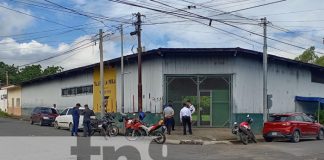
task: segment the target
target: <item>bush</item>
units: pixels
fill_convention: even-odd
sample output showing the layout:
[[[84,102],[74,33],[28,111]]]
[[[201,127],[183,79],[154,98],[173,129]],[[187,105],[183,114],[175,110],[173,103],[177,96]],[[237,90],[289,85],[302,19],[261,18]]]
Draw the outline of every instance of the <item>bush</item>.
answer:
[[[9,117],[9,114],[5,112],[3,112],[0,108],[0,117]]]
[[[324,124],[324,110],[320,110],[319,115],[319,123]],[[317,116],[317,113],[316,114]]]

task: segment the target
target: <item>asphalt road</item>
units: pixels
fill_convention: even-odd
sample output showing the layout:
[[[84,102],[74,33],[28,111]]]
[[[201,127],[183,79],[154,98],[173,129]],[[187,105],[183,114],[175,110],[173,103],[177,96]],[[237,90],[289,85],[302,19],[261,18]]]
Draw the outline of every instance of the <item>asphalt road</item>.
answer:
[[[324,141],[312,140],[304,140],[299,143],[291,143],[287,141],[273,142],[269,143],[261,142],[257,144],[242,145],[240,144],[231,144],[199,145],[167,145],[167,159],[176,160],[186,160],[207,159],[205,160],[219,159],[223,160],[230,159],[251,160],[249,159],[258,160],[276,160],[280,159],[293,160],[315,160],[324,159]],[[9,119],[0,118],[0,140],[5,136],[48,136],[69,137],[70,133],[66,130],[58,130],[50,127],[35,125],[30,125],[29,122]],[[160,157],[161,153],[161,145],[155,144],[150,146],[150,151],[151,157]],[[126,138],[120,136],[118,137],[113,137],[118,141]],[[125,153],[131,155],[134,153],[130,151]],[[0,148],[1,146],[1,140],[0,142]]]

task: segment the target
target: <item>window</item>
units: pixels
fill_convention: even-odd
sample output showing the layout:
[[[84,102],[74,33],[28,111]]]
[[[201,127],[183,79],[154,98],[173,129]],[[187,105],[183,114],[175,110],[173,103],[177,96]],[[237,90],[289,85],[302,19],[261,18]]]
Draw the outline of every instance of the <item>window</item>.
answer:
[[[322,71],[323,72],[317,71],[312,71],[311,74],[311,81],[315,83],[320,83],[324,84],[324,72]]]
[[[307,116],[304,115],[303,117],[305,122],[313,122],[313,120]]]
[[[93,92],[93,85],[89,85],[85,86],[81,86],[68,88],[65,88],[61,90],[62,94],[62,96],[72,96],[86,94],[92,94]]]
[[[68,110],[69,109],[65,109],[65,110],[61,112],[61,115],[66,115],[66,114]]]
[[[283,122],[288,120],[288,116],[270,116],[269,119],[270,122]]]
[[[20,98],[16,98],[16,107],[20,107]]]
[[[14,107],[14,98],[12,98],[12,107]]]
[[[295,117],[296,121],[298,121],[303,122],[304,120],[302,116],[298,115],[296,116]]]
[[[69,109],[68,114],[68,115],[72,115],[73,109]]]

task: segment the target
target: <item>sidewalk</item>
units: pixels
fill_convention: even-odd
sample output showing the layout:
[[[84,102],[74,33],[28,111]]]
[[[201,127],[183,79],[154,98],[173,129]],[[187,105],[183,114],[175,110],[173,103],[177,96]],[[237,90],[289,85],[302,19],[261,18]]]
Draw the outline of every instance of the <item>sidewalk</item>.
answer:
[[[231,143],[237,141],[237,137],[231,133],[231,128],[193,128],[192,130],[193,134],[189,136],[188,132],[187,135],[183,135],[183,131],[182,127],[178,126],[175,129],[175,131],[171,131],[171,135],[166,135],[167,140],[166,143],[171,144],[195,144],[199,145],[212,144],[233,144]],[[262,139],[262,135],[256,135],[257,139]]]

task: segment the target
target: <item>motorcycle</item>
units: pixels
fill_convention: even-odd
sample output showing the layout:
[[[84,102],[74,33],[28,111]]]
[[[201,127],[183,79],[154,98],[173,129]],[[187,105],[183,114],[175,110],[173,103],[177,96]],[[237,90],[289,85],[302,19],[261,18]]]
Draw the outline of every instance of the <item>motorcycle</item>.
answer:
[[[159,144],[161,144],[165,143],[166,139],[164,132],[165,132],[164,120],[160,120],[155,124],[151,126],[148,126],[143,122],[137,118],[133,118],[131,119],[127,117],[124,116],[123,118],[125,121],[124,120],[125,130],[125,135],[128,140],[135,140],[139,137],[144,136],[151,136],[156,137],[152,140]],[[162,128],[161,129],[161,130],[158,129]]]
[[[250,124],[254,121],[251,118],[250,119],[248,114],[247,120],[243,122],[241,122],[239,126],[237,122],[234,122],[234,124],[232,130],[232,134],[236,135],[241,142],[245,145],[246,145],[250,142],[258,143],[257,142],[255,136],[252,131],[251,129],[251,125]]]
[[[98,132],[103,136],[117,136],[119,133],[119,129],[115,124],[114,126],[115,121],[114,123],[115,116],[109,113],[106,113],[104,117],[100,120],[95,120],[91,121],[92,131],[91,135],[93,135],[96,133],[94,132]]]

